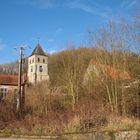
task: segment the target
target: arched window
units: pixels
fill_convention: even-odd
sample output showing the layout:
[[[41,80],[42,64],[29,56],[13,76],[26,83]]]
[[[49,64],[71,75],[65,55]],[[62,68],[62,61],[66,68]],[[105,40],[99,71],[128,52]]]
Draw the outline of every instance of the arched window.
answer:
[[[43,63],[45,63],[45,59],[43,59]]]
[[[40,62],[40,58],[38,58],[38,62]]]

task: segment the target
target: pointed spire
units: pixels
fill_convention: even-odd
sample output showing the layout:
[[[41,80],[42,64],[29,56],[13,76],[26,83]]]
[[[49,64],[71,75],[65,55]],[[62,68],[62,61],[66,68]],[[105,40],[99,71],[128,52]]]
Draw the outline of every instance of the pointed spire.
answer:
[[[39,43],[39,41],[36,46],[31,55],[31,56],[36,54],[37,55],[41,55],[46,56],[46,55],[41,46]]]

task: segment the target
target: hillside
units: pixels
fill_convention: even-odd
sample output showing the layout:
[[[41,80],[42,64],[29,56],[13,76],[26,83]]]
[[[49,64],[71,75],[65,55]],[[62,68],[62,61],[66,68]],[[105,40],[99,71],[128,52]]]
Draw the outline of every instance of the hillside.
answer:
[[[77,49],[70,49],[53,54],[49,56],[49,66],[50,84],[43,82],[37,85],[28,87],[26,92],[24,116],[22,119],[17,118],[16,114],[14,112],[14,108],[10,105],[13,104],[13,100],[7,100],[4,105],[0,105],[0,130],[5,131],[5,133],[18,134],[40,135],[57,134],[61,133],[78,132],[82,132],[94,130],[98,128],[101,130],[124,130],[139,129],[139,116],[140,118],[139,109],[139,103],[140,99],[139,92],[140,91],[139,84],[133,85],[128,89],[125,89],[124,85],[129,84],[139,79],[140,73],[139,69],[140,65],[138,60],[138,55],[133,53],[129,52],[125,55],[125,59],[120,58],[124,57],[123,53],[117,52],[115,54],[102,49],[96,48],[79,48]],[[108,75],[102,75],[101,78],[93,75],[93,79],[89,81],[86,85],[83,85],[84,76],[87,70],[89,63],[91,59],[101,64],[108,65],[115,68],[127,71],[130,75],[131,79],[126,81],[120,78],[115,80]],[[120,123],[116,125],[116,121],[119,121]],[[42,130],[40,131],[37,130],[42,128]],[[124,65],[123,61],[125,60],[125,65]],[[5,113],[8,114],[5,117]],[[10,123],[10,129],[8,124]],[[5,112],[5,107],[7,108]],[[117,117],[117,115],[121,117]]]
[[[90,31],[89,33],[90,47],[68,46],[68,49],[52,54],[48,55],[48,63],[50,82],[44,81],[34,85],[27,85],[25,96],[25,100],[24,109],[17,113],[15,107],[15,102],[14,98],[9,98],[0,104],[0,132],[4,132],[8,134],[31,135],[53,135],[67,133],[72,133],[100,131],[107,131],[140,130],[140,70],[139,51],[135,51],[139,49],[139,36],[136,36],[136,28],[133,27],[127,24],[114,24],[109,22],[109,26],[100,28],[98,31]],[[13,65],[8,65],[10,69],[14,70]],[[87,69],[92,69],[90,74]],[[131,38],[134,34],[136,38]],[[88,77],[84,78],[88,73]]]

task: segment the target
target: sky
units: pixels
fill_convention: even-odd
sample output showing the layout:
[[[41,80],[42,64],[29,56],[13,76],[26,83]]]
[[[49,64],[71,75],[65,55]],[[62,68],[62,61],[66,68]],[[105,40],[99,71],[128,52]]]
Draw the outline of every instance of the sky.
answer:
[[[121,16],[130,21],[132,20],[135,10],[140,7],[140,0],[0,0],[0,64],[7,63],[18,59],[19,55],[19,50],[13,48],[17,48],[22,45],[29,46],[31,47],[24,50],[24,56],[30,55],[32,51],[35,47],[39,40],[39,42],[44,50],[49,53],[52,53],[63,50],[65,48],[69,45],[72,44],[79,46],[83,45],[88,46],[88,30],[94,30],[106,24],[109,19],[114,19],[115,21],[119,21]]]

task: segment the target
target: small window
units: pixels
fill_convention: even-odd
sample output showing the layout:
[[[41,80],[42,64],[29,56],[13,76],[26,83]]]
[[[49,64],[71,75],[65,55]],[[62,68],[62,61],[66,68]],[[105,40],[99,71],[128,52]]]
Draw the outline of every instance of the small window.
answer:
[[[1,88],[0,93],[0,100],[1,100],[5,99],[8,91],[7,92],[7,88]]]
[[[31,72],[33,72],[33,66],[31,66]]]
[[[38,58],[38,62],[40,62],[40,58]]]
[[[43,67],[41,65],[39,68],[40,73],[41,72],[43,71]]]
[[[34,59],[33,57],[32,63],[34,63]]]
[[[31,58],[29,63],[30,65],[31,63]]]
[[[43,59],[43,63],[45,63],[45,59]]]

